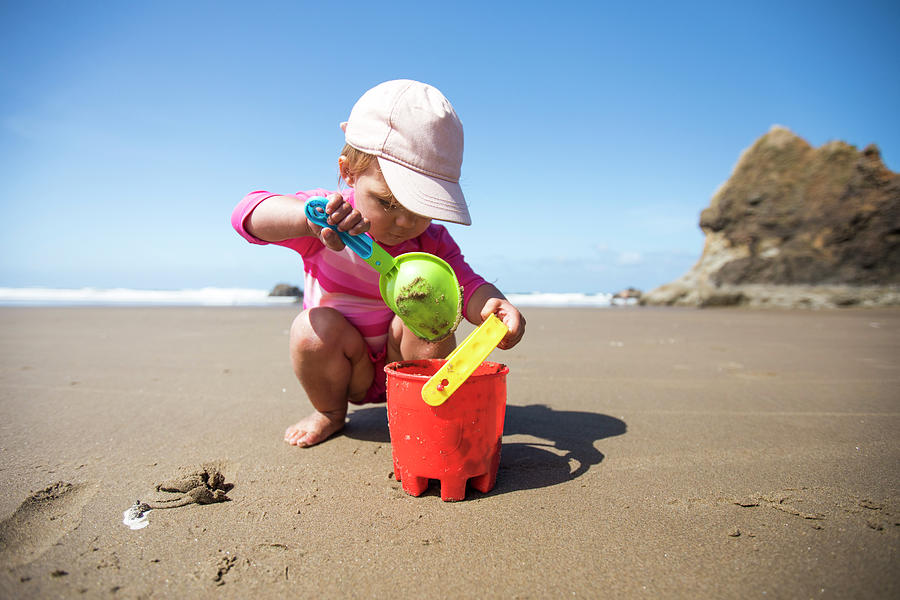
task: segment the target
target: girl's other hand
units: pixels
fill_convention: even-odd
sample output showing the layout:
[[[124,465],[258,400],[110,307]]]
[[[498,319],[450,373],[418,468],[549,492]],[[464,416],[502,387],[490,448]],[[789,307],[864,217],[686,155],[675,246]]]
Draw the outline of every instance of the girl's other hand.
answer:
[[[328,224],[336,226],[339,231],[346,232],[352,235],[358,235],[369,230],[370,222],[362,216],[360,212],[347,202],[338,192],[327,197],[326,211]],[[337,232],[329,228],[319,227],[310,221],[310,225],[317,234],[320,240],[330,249],[336,251],[341,251],[345,246]]]
[[[492,314],[496,315],[504,324],[508,328],[509,332],[500,342],[497,347],[504,350],[510,349],[520,342],[524,334],[526,322],[524,317],[517,308],[504,298],[489,298],[485,304],[481,312],[482,321],[486,319]]]

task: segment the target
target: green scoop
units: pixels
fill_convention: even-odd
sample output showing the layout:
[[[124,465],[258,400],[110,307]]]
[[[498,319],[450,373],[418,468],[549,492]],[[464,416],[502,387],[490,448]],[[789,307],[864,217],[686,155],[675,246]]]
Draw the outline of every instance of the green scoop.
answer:
[[[306,216],[312,223],[335,230],[344,244],[363,259],[379,273],[379,287],[382,298],[389,308],[398,315],[413,333],[424,340],[435,341],[445,338],[454,332],[462,317],[462,300],[456,275],[448,263],[436,256],[422,252],[412,252],[393,257],[377,244],[368,234],[350,235],[327,223],[326,199],[322,197],[313,197],[308,200],[305,208]]]

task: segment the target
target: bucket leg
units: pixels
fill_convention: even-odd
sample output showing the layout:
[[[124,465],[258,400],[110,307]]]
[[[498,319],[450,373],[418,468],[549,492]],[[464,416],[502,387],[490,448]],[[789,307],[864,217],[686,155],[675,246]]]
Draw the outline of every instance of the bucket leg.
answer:
[[[466,486],[468,478],[461,476],[456,477],[449,477],[445,479],[441,479],[441,499],[444,501],[460,501],[465,499]]]
[[[492,456],[490,465],[487,472],[472,479],[472,484],[474,488],[483,493],[487,493],[495,486],[497,474],[499,468],[501,441],[498,440],[496,448]]]
[[[483,493],[487,493],[494,487],[496,480],[496,470],[493,473],[489,472],[475,477],[471,480],[473,488]]]
[[[421,477],[405,476],[402,481],[402,487],[407,493],[413,496],[420,496],[427,489],[429,482],[428,478]]]
[[[402,488],[410,495],[418,497],[427,489],[429,482],[429,478],[414,476],[404,469],[400,469],[402,479],[401,480]]]

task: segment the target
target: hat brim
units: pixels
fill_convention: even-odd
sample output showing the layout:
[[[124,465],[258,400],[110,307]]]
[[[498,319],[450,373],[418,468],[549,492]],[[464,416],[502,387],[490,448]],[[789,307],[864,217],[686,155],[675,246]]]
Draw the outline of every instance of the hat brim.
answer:
[[[413,212],[432,219],[466,225],[471,225],[471,219],[461,187],[456,183],[423,174],[379,156],[377,159],[386,183],[394,195],[403,206]]]

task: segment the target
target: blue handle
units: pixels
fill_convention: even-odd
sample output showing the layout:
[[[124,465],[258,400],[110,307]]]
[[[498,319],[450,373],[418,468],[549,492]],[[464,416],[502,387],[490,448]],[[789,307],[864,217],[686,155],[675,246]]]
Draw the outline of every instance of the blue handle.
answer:
[[[339,231],[336,226],[332,225],[327,222],[327,215],[325,211],[327,201],[324,197],[317,196],[309,198],[305,207],[305,212],[308,219],[319,226],[331,229],[338,233],[342,242],[360,257],[364,259],[368,259],[372,256],[373,250],[373,240],[368,234],[352,235],[346,232]]]

